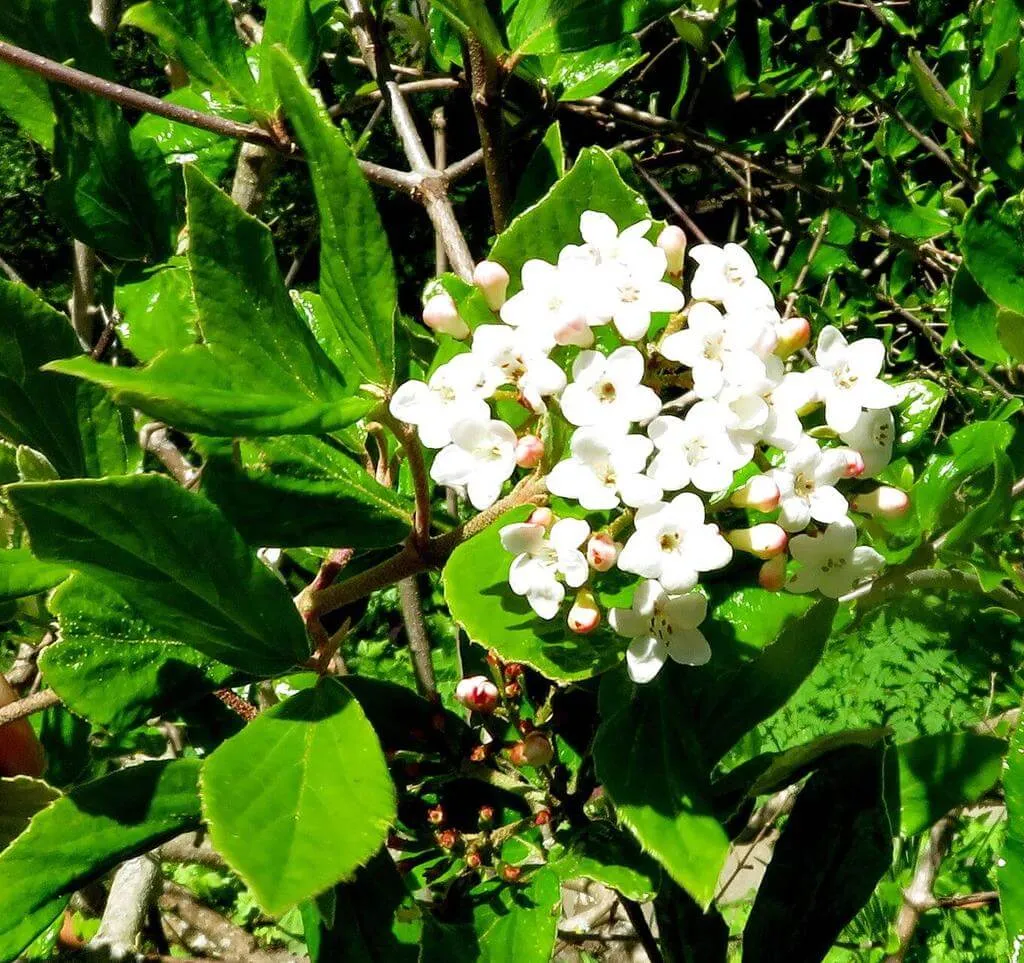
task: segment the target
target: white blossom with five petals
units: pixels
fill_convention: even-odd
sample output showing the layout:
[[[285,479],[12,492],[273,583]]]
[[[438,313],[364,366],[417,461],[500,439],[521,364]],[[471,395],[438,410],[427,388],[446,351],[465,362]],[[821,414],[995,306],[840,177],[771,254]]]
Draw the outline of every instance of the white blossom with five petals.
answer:
[[[515,452],[516,436],[511,427],[499,420],[464,419],[454,423],[450,430],[452,442],[438,453],[433,462],[430,473],[431,477],[440,484],[465,490],[472,505],[481,511],[496,501],[503,484],[516,468]]]
[[[657,451],[646,472],[666,491],[677,491],[691,484],[700,491],[713,492],[728,488],[735,472],[749,462],[752,452],[752,445],[745,451],[729,433],[726,411],[715,401],[702,401],[693,406],[684,419],[669,415],[657,416],[648,427],[648,433]]]
[[[488,396],[502,384],[511,384],[517,388],[525,401],[534,411],[543,411],[547,408],[543,398],[557,394],[565,388],[566,380],[563,370],[547,356],[547,351],[529,329],[516,329],[501,325],[480,325],[473,334],[472,353],[483,369]]]
[[[891,411],[886,408],[863,411],[851,430],[840,434],[841,439],[852,448],[861,454],[865,467],[860,477],[868,478],[873,477],[888,465],[891,459],[895,437],[895,422]]]
[[[654,390],[640,383],[644,375],[645,362],[640,352],[634,346],[623,346],[606,356],[597,351],[582,351],[572,365],[573,380],[565,389],[560,398],[561,411],[571,424],[578,426],[601,425],[605,427],[613,426],[624,432],[633,423],[645,423],[655,416],[661,408],[661,402]]]
[[[698,263],[690,288],[691,296],[697,300],[717,302],[724,305],[727,312],[744,311],[761,308],[774,308],[774,299],[770,288],[758,277],[756,266],[747,251],[738,245],[729,243],[721,247],[710,244],[699,244],[689,250],[690,257]]]
[[[585,520],[564,517],[555,523],[548,532],[543,526],[529,522],[506,525],[499,532],[504,549],[516,555],[509,570],[509,584],[514,593],[525,597],[536,614],[546,620],[554,619],[565,596],[565,583],[574,588],[584,585],[589,575],[588,563],[580,548],[590,535],[590,526]]]
[[[508,325],[530,334],[535,343],[547,350],[555,344],[575,344],[586,347],[593,343],[593,335],[589,328],[592,314],[590,307],[593,289],[588,280],[589,274],[578,265],[571,263],[556,265],[537,259],[530,259],[523,265],[521,273],[522,289],[506,301],[500,308],[500,318]]]
[[[884,558],[876,551],[868,546],[857,546],[857,528],[847,517],[829,524],[823,534],[815,536],[798,535],[789,542],[791,554],[800,564],[800,568],[785,585],[787,590],[798,594],[817,590],[826,597],[836,599],[851,591],[857,582],[876,575],[884,565]]]
[[[845,474],[847,465],[845,457],[836,449],[821,449],[811,437],[805,436],[797,446],[787,454],[782,467],[773,469],[769,474],[780,490],[780,508],[779,525],[788,532],[799,532],[813,520],[827,524],[847,516],[849,506],[846,499],[834,485]]]
[[[653,447],[651,440],[641,435],[624,435],[598,428],[586,427],[575,430],[570,442],[571,457],[558,463],[547,477],[547,487],[552,494],[577,500],[587,510],[615,509],[622,501],[633,508],[657,502],[662,494],[661,488],[643,473]]]

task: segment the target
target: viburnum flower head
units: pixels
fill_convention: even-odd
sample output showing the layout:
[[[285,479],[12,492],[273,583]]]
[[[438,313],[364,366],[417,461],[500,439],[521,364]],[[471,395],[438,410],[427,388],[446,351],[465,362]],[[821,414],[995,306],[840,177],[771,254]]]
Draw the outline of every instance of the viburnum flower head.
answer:
[[[688,591],[697,584],[699,573],[724,568],[732,558],[732,549],[715,524],[706,524],[704,504],[694,493],[682,493],[667,503],[661,502],[639,508],[634,519],[635,530],[626,543],[618,559],[619,569],[647,578],[659,580],[668,592]]]
[[[868,338],[849,343],[837,328],[828,325],[819,335],[815,359],[818,366],[809,372],[819,397],[825,403],[825,419],[829,427],[841,435],[854,429],[863,409],[884,409],[897,404],[899,399],[895,388],[879,379],[885,357],[884,345],[880,340]]]
[[[765,327],[756,321],[742,322],[720,312],[714,305],[700,301],[691,307],[687,316],[687,327],[666,337],[659,349],[666,358],[689,366],[692,370],[695,393],[704,399],[716,397],[727,384],[741,391],[752,390],[766,378],[765,363],[755,350],[765,333]]]
[[[566,419],[575,426],[599,425],[603,427],[615,426],[617,430],[625,432],[633,422],[645,423],[655,416],[661,408],[661,401],[651,388],[641,383],[645,367],[644,358],[634,346],[622,346],[607,357],[598,351],[581,351],[572,365],[572,379],[560,397],[561,410]]]
[[[501,305],[500,316],[505,323],[530,334],[534,340],[546,350],[555,344],[575,344],[586,348],[593,343],[593,335],[589,327],[593,313],[590,308],[593,289],[589,281],[589,273],[580,265],[569,262],[557,266],[538,259],[525,261],[521,273],[522,289]]]
[[[749,462],[753,450],[746,451],[734,441],[727,428],[727,418],[722,406],[713,401],[702,401],[693,406],[684,419],[669,415],[657,416],[648,427],[648,434],[658,450],[646,473],[666,491],[678,491],[690,485],[702,491],[711,492],[723,490],[731,484],[734,472]]]
[[[649,683],[658,673],[668,658],[685,665],[703,665],[710,659],[711,651],[706,639],[698,627],[704,620],[707,610],[706,598],[698,592],[670,593],[657,581],[645,580],[636,587],[630,609],[614,608],[609,612],[609,623],[617,633],[631,639],[626,655],[627,668],[632,681],[639,683]]]
[[[632,507],[658,502],[663,490],[643,472],[653,447],[649,439],[641,435],[625,435],[592,426],[575,430],[570,442],[571,457],[558,463],[547,478],[547,487],[552,494],[577,500],[584,508],[592,511],[616,508],[622,502]]]
[[[477,358],[469,354],[460,354],[438,367],[426,383],[414,380],[403,383],[395,392],[389,404],[391,414],[403,422],[417,426],[420,440],[427,448],[441,448],[451,443],[451,427],[456,421],[467,418],[482,421],[489,419],[490,411],[484,398],[487,391],[487,381],[483,367]]]
[[[864,465],[861,477],[869,478],[875,476],[887,466],[891,460],[895,435],[895,423],[891,410],[885,408],[863,411],[851,430],[839,434],[842,440],[861,455]]]
[[[549,532],[541,526],[527,522],[507,525],[500,530],[501,543],[506,550],[516,555],[509,572],[509,583],[514,593],[525,597],[538,616],[549,621],[555,617],[565,596],[565,588],[563,582],[574,588],[584,585],[589,575],[589,566],[580,548],[590,535],[590,527],[586,521],[573,518],[564,518],[554,523]]]
[[[817,536],[799,535],[789,541],[791,555],[800,563],[800,568],[786,584],[786,589],[798,594],[817,590],[826,597],[837,599],[849,592],[859,580],[875,576],[884,565],[884,559],[878,552],[868,546],[857,546],[857,528],[847,517],[831,523],[822,534]]]
[[[566,377],[561,368],[547,356],[547,348],[528,329],[516,329],[501,325],[482,325],[474,331],[471,353],[483,370],[488,396],[504,383],[517,387],[525,402],[535,411],[544,411],[546,407],[543,398],[560,393],[566,385]]]
[[[847,464],[845,457],[837,450],[823,450],[812,438],[805,436],[797,446],[786,455],[783,467],[772,470],[771,475],[780,491],[780,508],[779,525],[788,532],[799,532],[813,520],[827,524],[847,516],[849,506],[846,499],[834,485],[846,474]]]
[[[472,505],[480,511],[496,502],[503,484],[512,474],[516,466],[515,452],[516,438],[514,431],[502,421],[483,419],[464,419],[454,423],[450,430],[452,442],[438,453],[431,467],[430,475],[438,484],[465,489]]]
[[[774,299],[770,289],[757,275],[757,269],[749,254],[739,245],[728,243],[724,247],[708,244],[699,244],[690,249],[690,256],[698,265],[691,282],[690,291],[692,298],[703,301],[713,301],[724,305],[727,312],[746,311],[756,308],[774,307]]]

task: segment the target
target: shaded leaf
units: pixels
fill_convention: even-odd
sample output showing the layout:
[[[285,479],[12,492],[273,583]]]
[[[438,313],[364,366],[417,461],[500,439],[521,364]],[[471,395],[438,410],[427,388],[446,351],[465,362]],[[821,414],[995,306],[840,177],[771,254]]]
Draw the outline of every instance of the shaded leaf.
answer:
[[[67,577],[69,571],[63,566],[40,561],[27,549],[0,549],[0,601],[4,602],[45,592],[57,585]]]

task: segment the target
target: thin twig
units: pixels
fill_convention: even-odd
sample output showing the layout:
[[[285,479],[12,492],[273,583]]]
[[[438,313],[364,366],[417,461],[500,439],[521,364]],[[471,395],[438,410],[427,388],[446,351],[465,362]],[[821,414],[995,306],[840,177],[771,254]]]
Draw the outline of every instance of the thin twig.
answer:
[[[640,176],[670,208],[683,223],[688,231],[702,243],[710,243],[710,238],[698,226],[689,215],[675,200],[663,186],[651,175],[647,172],[639,161],[633,160],[634,168]]]
[[[46,689],[28,696],[0,708],[0,727],[56,705],[60,704],[60,699],[52,689]]]
[[[498,63],[475,37],[470,37],[466,46],[472,86],[471,97],[483,154],[483,160],[495,232],[501,233],[507,224],[510,204],[507,169],[503,143],[504,125],[502,113]]]
[[[93,952],[106,951],[112,959],[119,959],[135,951],[149,908],[157,893],[161,876],[159,863],[148,853],[126,861],[119,867],[113,879],[99,929],[88,945],[88,949]]]
[[[620,901],[637,934],[638,939],[648,956],[650,963],[663,963],[663,956],[647,920],[639,903],[620,895]]]
[[[422,610],[422,602],[415,576],[411,576],[398,582],[398,591],[403,620],[406,630],[413,668],[419,694],[430,701],[437,700],[437,685],[428,636]]]
[[[437,107],[431,115],[431,125],[433,130],[434,160],[435,167],[439,170],[445,171],[447,163],[447,123],[444,107]],[[435,231],[435,275],[442,275],[447,269],[447,256],[444,241],[440,234]]]
[[[826,210],[822,216],[820,224],[812,243],[805,261],[794,283],[791,293],[788,295],[782,317],[788,319],[794,306],[796,299],[827,232],[830,211]]]

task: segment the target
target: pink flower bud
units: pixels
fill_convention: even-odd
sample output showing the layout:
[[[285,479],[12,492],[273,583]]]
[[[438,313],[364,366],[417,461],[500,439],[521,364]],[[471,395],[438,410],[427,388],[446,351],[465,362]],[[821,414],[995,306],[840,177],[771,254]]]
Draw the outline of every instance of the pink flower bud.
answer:
[[[485,714],[493,712],[498,700],[498,691],[496,686],[484,676],[475,676],[462,679],[457,685],[455,695],[456,700],[471,710]]]
[[[463,340],[469,336],[470,330],[464,321],[458,313],[457,308],[451,296],[446,293],[440,293],[430,298],[426,303],[423,310],[423,321],[432,331],[447,334],[458,340]]]
[[[498,263],[486,260],[479,263],[476,267],[473,274],[473,282],[482,292],[489,308],[496,312],[501,308],[505,301],[510,278],[508,272]]]
[[[594,336],[584,317],[576,316],[566,322],[554,332],[555,342],[560,345],[576,345],[588,349],[594,342]]]
[[[850,448],[834,449],[837,456],[841,459],[840,463],[843,469],[844,477],[851,478],[860,476],[865,470],[865,462],[862,454],[857,450]]]
[[[598,627],[601,621],[601,613],[593,594],[589,589],[581,588],[578,593],[568,615],[568,625],[571,631],[577,634],[588,634]]]
[[[810,340],[811,330],[808,320],[801,318],[790,318],[777,323],[775,327],[778,338],[774,351],[777,356],[784,358],[807,346]]]
[[[656,244],[666,255],[668,273],[674,276],[678,276],[682,273],[687,243],[687,238],[682,229],[674,225],[668,225],[660,232]]]
[[[550,508],[544,507],[539,507],[533,511],[529,517],[528,522],[542,527],[548,529],[553,525],[555,518],[553,513]]]
[[[515,744],[509,752],[510,759],[517,766],[527,765],[536,767],[546,765],[553,759],[553,748],[550,740],[543,732],[533,731],[524,737],[523,741]]]
[[[597,533],[590,538],[587,545],[586,555],[589,565],[598,572],[605,572],[610,570],[615,563],[621,548],[620,544],[615,542],[609,535],[602,533]]]
[[[530,469],[535,467],[540,461],[544,453],[544,444],[538,436],[530,434],[524,436],[517,441],[515,449],[516,464],[522,468]]]
[[[731,498],[731,505],[740,508],[750,508],[765,512],[771,511],[778,506],[780,498],[780,491],[774,480],[766,474],[760,474],[753,477],[743,486],[734,492]]]
[[[882,486],[872,491],[859,495],[852,500],[852,507],[854,511],[875,517],[892,518],[899,517],[906,513],[910,505],[910,499],[906,493],[898,489],[888,486]]]
[[[726,533],[726,539],[736,550],[746,552],[762,559],[769,559],[784,552],[788,543],[788,534],[779,526],[772,523],[762,523],[746,529],[739,529]]]
[[[786,558],[785,554],[779,554],[765,562],[760,569],[758,579],[759,585],[763,588],[770,591],[778,591],[782,589],[785,580],[786,564]]]

